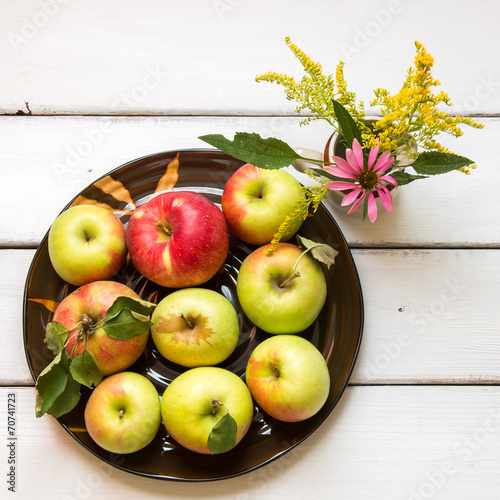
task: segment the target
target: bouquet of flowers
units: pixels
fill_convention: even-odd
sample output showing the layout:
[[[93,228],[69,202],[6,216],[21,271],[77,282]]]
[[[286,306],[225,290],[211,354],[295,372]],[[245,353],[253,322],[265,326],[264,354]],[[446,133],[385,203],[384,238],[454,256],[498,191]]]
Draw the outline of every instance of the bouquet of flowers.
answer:
[[[409,68],[402,88],[394,95],[381,87],[373,91],[375,96],[370,105],[380,107],[382,116],[372,121],[366,120],[364,103],[356,100],[356,94],[348,90],[344,75],[344,62],[339,62],[335,75],[324,75],[320,64],[313,61],[286,37],[286,43],[303,66],[305,74],[299,82],[292,77],[272,72],[258,76],[255,80],[276,83],[284,87],[287,99],[296,101],[298,114],[307,109],[312,113],[301,121],[302,125],[316,119],[326,120],[338,134],[344,148],[342,154],[332,156],[331,161],[319,160],[302,157],[289,145],[276,138],[263,138],[255,133],[238,132],[232,141],[219,134],[206,135],[199,138],[238,159],[262,168],[277,169],[289,166],[299,159],[318,165],[307,172],[318,183],[305,189],[307,197],[294,207],[276,235],[273,242],[277,243],[288,227],[296,218],[305,218],[311,209],[315,210],[329,189],[343,193],[342,206],[351,206],[349,214],[362,205],[363,216],[374,222],[377,216],[376,197],[388,212],[392,211],[392,190],[412,182],[456,170],[468,174],[475,166],[473,160],[454,154],[437,142],[438,134],[445,133],[458,137],[464,133],[459,126],[484,127],[467,116],[452,116],[440,108],[452,105],[447,94],[442,91],[433,94],[433,88],[441,84],[431,76],[434,60],[421,43],[415,41],[416,51],[414,66]]]

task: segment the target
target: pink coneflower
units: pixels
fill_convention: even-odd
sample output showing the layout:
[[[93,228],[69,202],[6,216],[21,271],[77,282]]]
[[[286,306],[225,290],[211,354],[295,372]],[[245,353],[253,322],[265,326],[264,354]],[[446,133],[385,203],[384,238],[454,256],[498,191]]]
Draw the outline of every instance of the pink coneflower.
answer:
[[[378,194],[383,205],[388,212],[392,212],[392,196],[387,187],[380,181],[386,181],[397,187],[397,182],[389,175],[383,175],[392,165],[395,157],[390,157],[390,151],[383,152],[377,160],[379,145],[371,149],[369,153],[367,166],[365,165],[362,147],[357,139],[353,139],[353,149],[346,149],[346,159],[336,156],[331,157],[337,166],[325,166],[324,170],[338,177],[350,179],[346,181],[331,181],[326,184],[327,188],[333,190],[351,190],[343,199],[341,205],[345,206],[353,204],[348,213],[350,214],[360,206],[368,195],[368,202],[367,211],[370,221],[374,222],[377,216],[377,206],[375,201],[374,192]]]

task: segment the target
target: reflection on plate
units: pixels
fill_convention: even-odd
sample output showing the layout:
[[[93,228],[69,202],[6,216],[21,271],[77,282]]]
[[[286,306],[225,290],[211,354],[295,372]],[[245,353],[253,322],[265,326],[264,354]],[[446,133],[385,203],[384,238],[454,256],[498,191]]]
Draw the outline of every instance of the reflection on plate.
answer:
[[[354,262],[343,236],[334,220],[324,207],[320,206],[317,212],[306,220],[298,233],[304,237],[329,244],[339,252],[334,265],[328,270],[324,267],[328,283],[327,302],[315,323],[300,334],[317,346],[327,361],[331,377],[330,397],[318,414],[300,423],[283,423],[271,418],[257,407],[250,430],[238,446],[227,453],[211,456],[195,454],[181,447],[167,435],[163,425],[152,443],[139,452],[128,455],[116,455],[103,450],[92,441],[85,428],[83,413],[90,391],[83,386],[81,401],[74,410],[57,420],[81,445],[106,462],[128,472],[155,478],[186,481],[215,480],[236,476],[257,468],[279,457],[302,441],[318,428],[337,404],[346,386],[355,362],[362,336],[363,320],[362,294]],[[114,170],[82,191],[68,206],[84,203],[97,203],[111,207],[125,225],[132,211],[160,191],[171,189],[199,191],[219,206],[223,188],[227,180],[242,163],[223,153],[211,150],[186,150],[155,154],[132,161]],[[59,302],[76,288],[59,279],[49,260],[46,233],[35,255],[28,274],[24,293],[23,330],[26,356],[34,381],[53,357],[44,343],[45,328]],[[230,234],[230,251],[224,267],[216,276],[201,286],[221,292],[236,307],[241,325],[239,344],[233,354],[220,365],[244,378],[246,363],[253,348],[269,335],[250,324],[239,306],[236,293],[236,278],[241,262],[255,247],[243,243]],[[186,369],[162,359],[150,338],[146,352],[130,369],[147,376],[155,385],[161,395],[169,382]],[[114,278],[130,286],[146,300],[158,301],[171,291],[146,280],[130,263]]]

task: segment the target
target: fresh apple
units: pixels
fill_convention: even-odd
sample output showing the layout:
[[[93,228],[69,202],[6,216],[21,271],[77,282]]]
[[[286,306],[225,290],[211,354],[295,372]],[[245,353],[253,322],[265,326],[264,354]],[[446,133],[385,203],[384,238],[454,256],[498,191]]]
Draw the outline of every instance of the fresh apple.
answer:
[[[126,255],[125,228],[117,217],[110,211],[100,206],[83,204],[71,207],[59,215],[50,228],[48,238],[48,248],[50,260],[57,274],[64,280],[73,285],[78,286],[94,281],[110,279],[118,272],[125,262]]]
[[[271,255],[266,254],[271,245],[265,245],[257,249],[247,256],[241,265],[237,280],[237,293],[240,304],[247,317],[258,327],[269,333],[274,334],[298,333],[310,326],[318,316],[325,302],[327,291],[325,276],[319,262],[297,246],[289,243],[279,243]]]
[[[83,352],[84,348],[92,355],[102,375],[106,376],[127,369],[140,357],[144,350],[149,336],[149,331],[126,340],[120,340],[112,338],[98,324],[105,316],[108,309],[118,297],[123,296],[140,300],[139,296],[131,289],[125,285],[114,281],[96,281],[82,286],[63,299],[54,312],[53,321],[61,324],[70,331],[66,348],[68,357],[74,358]],[[85,330],[81,328],[83,319],[86,324]]]
[[[214,425],[228,412],[237,424],[236,444],[240,442],[248,430],[252,422],[254,409],[251,394],[242,379],[232,372],[218,367],[198,367],[186,371],[174,379],[165,390],[161,402],[161,414],[168,433],[181,445],[197,453],[207,454],[211,452],[207,442]]]
[[[200,288],[187,288],[173,292],[162,299],[153,312],[151,332],[152,338],[158,350],[166,359],[186,367],[215,365],[225,360],[234,350],[238,342],[239,334],[239,321],[236,311],[231,303],[221,294],[212,290]]]
[[[204,283],[214,276],[224,263],[229,249],[228,227],[221,209],[202,194],[188,191],[173,191],[158,195],[136,209],[128,222],[126,233],[126,240],[131,259],[137,270],[147,278],[163,287],[182,288],[196,286]]]
[[[105,378],[92,392],[86,404],[84,414],[85,424],[90,437],[102,448],[112,453],[127,454],[136,452],[148,445],[156,435],[161,423],[160,400],[158,392],[152,382],[144,376],[134,372],[121,372]]]
[[[300,184],[293,176],[284,170],[273,170],[263,169],[247,164],[239,168],[228,180],[224,189],[221,201],[221,206],[229,226],[238,238],[245,242],[255,245],[262,245],[270,243],[286,216],[290,214],[293,206],[305,197]],[[286,241],[294,235],[303,221],[297,220],[282,237],[282,241]]]
[[[281,335],[268,338],[259,344],[252,353],[249,359],[246,370],[246,382],[253,397],[262,410],[278,420],[288,422],[296,422],[304,420],[314,415],[322,408],[328,397],[330,388],[330,378],[328,368],[325,360],[320,352],[313,344],[302,337],[295,335]]]

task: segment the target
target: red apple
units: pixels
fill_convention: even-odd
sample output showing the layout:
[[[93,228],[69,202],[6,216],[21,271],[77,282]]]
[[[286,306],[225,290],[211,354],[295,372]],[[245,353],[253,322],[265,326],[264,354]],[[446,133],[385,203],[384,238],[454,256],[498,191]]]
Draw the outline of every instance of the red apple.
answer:
[[[111,337],[100,327],[93,328],[93,326],[105,317],[107,311],[117,297],[124,296],[139,300],[140,298],[133,290],[121,283],[110,281],[97,281],[82,286],[63,299],[54,312],[53,321],[61,324],[70,330],[66,349],[68,356],[73,358],[82,353],[84,349],[84,343],[83,338],[78,336],[81,329],[82,318],[86,315],[90,320],[90,326],[85,336],[86,349],[93,356],[98,367],[103,375],[108,375],[124,370],[133,364],[144,351],[149,336],[149,332],[144,333],[126,340],[119,340]]]
[[[283,170],[270,170],[258,168],[250,164],[246,164],[238,169],[228,180],[224,189],[221,202],[223,212],[230,228],[241,240],[254,245],[262,245],[270,243],[286,216],[290,214],[295,203],[305,197],[300,184],[292,175]],[[302,220],[296,220],[280,240],[285,241],[291,238],[300,227]]]
[[[188,191],[174,191],[158,195],[136,209],[129,220],[126,232],[126,241],[132,261],[137,270],[147,278],[163,287],[182,288],[196,286],[205,282],[212,278],[224,263],[229,249],[229,241],[226,221],[220,208],[203,195]]]

